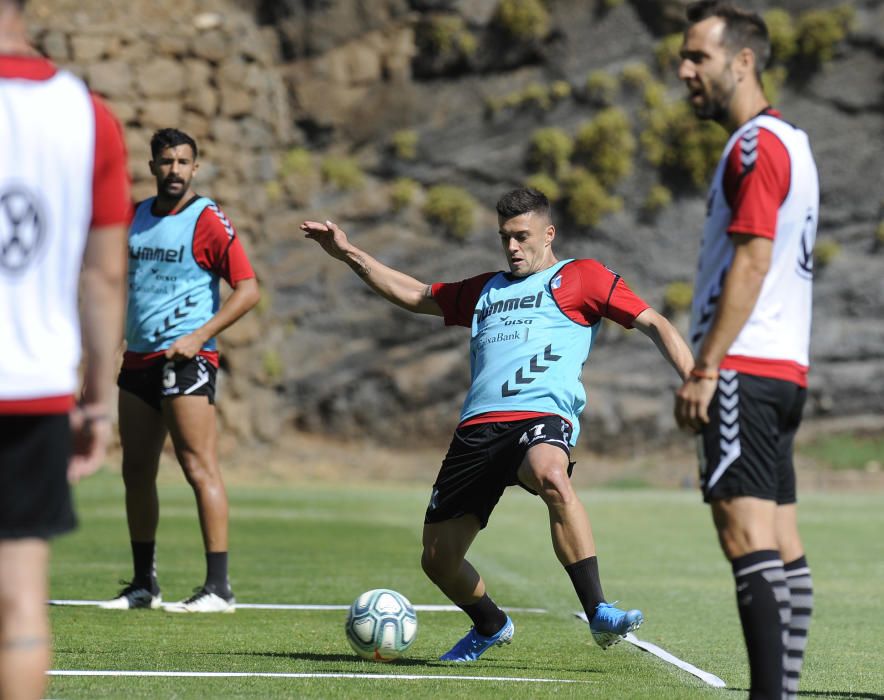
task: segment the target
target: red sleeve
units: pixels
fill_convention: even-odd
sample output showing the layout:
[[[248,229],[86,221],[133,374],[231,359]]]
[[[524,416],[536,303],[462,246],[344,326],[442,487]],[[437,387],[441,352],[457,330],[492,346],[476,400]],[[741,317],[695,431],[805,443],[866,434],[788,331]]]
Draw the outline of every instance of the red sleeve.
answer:
[[[619,275],[597,261],[590,259],[582,259],[566,264],[550,284],[554,300],[565,315],[581,325],[592,325],[602,318],[607,318],[627,328],[631,328],[636,317],[650,306],[631,290]]]
[[[200,266],[224,278],[231,287],[235,287],[239,281],[256,277],[254,271],[231,222],[216,204],[210,204],[200,215],[195,228],[193,240],[193,256]]]
[[[791,177],[791,166],[788,152],[784,145],[770,130],[755,127],[742,135],[729,153],[724,175],[724,194],[733,213],[727,232],[775,238],[778,211],[789,192]]]
[[[455,325],[471,327],[473,315],[481,293],[487,281],[497,273],[492,272],[483,274],[455,283],[434,283],[431,288],[433,297],[443,311],[445,325]]]
[[[126,150],[120,125],[105,104],[96,95],[91,95],[95,120],[95,150],[92,189],[93,194],[91,227],[103,227],[123,224],[128,226],[132,215],[132,207]]]

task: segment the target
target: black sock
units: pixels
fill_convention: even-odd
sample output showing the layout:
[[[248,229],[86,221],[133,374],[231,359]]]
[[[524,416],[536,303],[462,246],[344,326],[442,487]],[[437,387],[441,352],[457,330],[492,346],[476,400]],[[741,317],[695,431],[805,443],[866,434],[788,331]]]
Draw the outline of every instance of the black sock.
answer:
[[[130,541],[132,553],[134,574],[133,575],[133,582],[144,586],[150,589],[153,594],[159,592],[156,574],[155,553],[155,541],[145,542]]]
[[[486,592],[480,600],[475,603],[467,605],[458,605],[471,618],[477,632],[482,635],[488,637],[492,636],[502,629],[506,622],[507,616],[490,598]]]
[[[229,599],[232,595],[231,589],[228,580],[228,552],[206,552],[207,573],[204,588],[211,593],[214,593],[225,599]]]
[[[760,550],[736,558],[731,562],[735,581],[738,607],[749,659],[751,680],[750,699],[780,699],[783,691],[785,640],[790,608],[788,591],[779,552],[775,550]]]
[[[592,556],[564,567],[569,576],[589,622],[593,619],[597,606],[605,601],[599,577],[597,557]]]
[[[785,578],[789,590],[791,606],[791,615],[786,646],[785,677],[784,683],[786,697],[793,698],[797,696],[800,676],[806,647],[811,616],[813,611],[813,588],[810,570],[804,555],[784,565]]]

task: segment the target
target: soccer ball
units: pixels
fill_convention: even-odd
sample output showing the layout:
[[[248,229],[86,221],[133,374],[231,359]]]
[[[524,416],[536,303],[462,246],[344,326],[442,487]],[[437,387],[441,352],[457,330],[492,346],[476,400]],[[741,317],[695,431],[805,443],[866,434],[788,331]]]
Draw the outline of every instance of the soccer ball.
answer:
[[[403,654],[412,644],[416,638],[417,622],[415,611],[409,600],[396,591],[386,589],[374,589],[361,594],[353,603],[349,610],[345,627],[347,638],[351,646],[358,655],[366,659],[385,662],[394,660]]]

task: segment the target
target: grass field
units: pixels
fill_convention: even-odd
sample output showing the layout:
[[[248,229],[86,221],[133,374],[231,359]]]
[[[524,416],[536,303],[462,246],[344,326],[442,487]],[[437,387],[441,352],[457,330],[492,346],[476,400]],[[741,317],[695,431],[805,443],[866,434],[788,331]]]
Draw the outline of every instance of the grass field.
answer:
[[[402,698],[549,697],[660,698],[744,697],[748,680],[729,567],[719,553],[706,511],[693,491],[601,490],[582,494],[593,519],[606,595],[645,612],[646,622],[637,635],[726,681],[730,690],[718,690],[626,643],[602,652],[573,613],[579,607],[568,579],[551,552],[545,510],[539,500],[510,488],[471,552],[471,559],[488,580],[490,594],[504,607],[545,608],[547,613],[512,613],[517,633],[511,646],[492,650],[477,664],[455,665],[435,661],[470,626],[465,614],[452,612],[419,612],[418,638],[407,657],[391,665],[361,661],[350,650],[343,632],[344,611],[239,610],[233,615],[180,616],[158,611],[105,611],[90,607],[54,606],[50,609],[55,639],[54,670],[171,671],[316,674],[320,677],[277,678],[265,677],[53,676],[47,693],[52,698],[379,697]],[[343,484],[231,487],[231,577],[239,603],[349,604],[361,591],[382,586],[399,590],[417,604],[448,603],[419,570],[420,526],[429,490],[424,487]],[[821,494],[803,497],[801,521],[816,588],[816,608],[802,686],[802,697],[884,698],[884,494]],[[117,592],[117,580],[131,573],[120,477],[105,472],[76,488],[81,529],[54,544],[51,589],[53,599],[101,599]],[[161,489],[161,524],[158,539],[158,568],[165,601],[183,598],[203,580],[204,562],[192,493],[182,481],[166,477]]]

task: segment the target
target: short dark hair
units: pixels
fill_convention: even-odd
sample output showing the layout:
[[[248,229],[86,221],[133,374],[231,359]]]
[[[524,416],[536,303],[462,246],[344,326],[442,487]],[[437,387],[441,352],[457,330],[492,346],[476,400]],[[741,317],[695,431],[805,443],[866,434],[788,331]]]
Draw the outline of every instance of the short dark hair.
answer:
[[[723,43],[733,55],[744,48],[752,50],[756,58],[755,73],[760,83],[762,71],[767,67],[771,54],[771,48],[768,30],[763,18],[757,13],[741,9],[729,3],[718,0],[700,0],[687,5],[686,14],[689,24],[695,24],[711,17],[721,18],[724,23]]]
[[[195,140],[189,135],[184,132],[174,128],[166,128],[156,131],[153,135],[150,143],[152,158],[156,159],[161,152],[167,148],[172,148],[180,145],[187,144],[192,148],[194,160],[198,158],[198,150]]]
[[[498,215],[505,221],[529,212],[535,212],[549,218],[550,214],[550,203],[547,197],[540,191],[530,188],[519,188],[510,191],[503,195],[497,203],[496,208]]]

